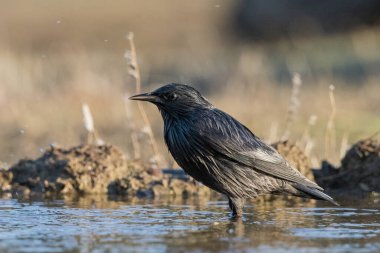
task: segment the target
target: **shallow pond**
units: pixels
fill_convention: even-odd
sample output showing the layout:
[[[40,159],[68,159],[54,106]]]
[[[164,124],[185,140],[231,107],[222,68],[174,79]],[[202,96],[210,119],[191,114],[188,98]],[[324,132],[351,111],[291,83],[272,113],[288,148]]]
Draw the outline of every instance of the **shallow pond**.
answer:
[[[334,207],[322,202],[292,202],[281,200],[262,203],[249,203],[245,209],[244,219],[238,220],[230,220],[226,201],[218,199],[154,199],[111,200],[106,197],[85,197],[71,200],[65,199],[24,201],[13,199],[0,199],[0,252],[204,252],[339,252],[380,252],[380,202],[375,199],[367,199],[348,201],[340,200],[342,207]]]

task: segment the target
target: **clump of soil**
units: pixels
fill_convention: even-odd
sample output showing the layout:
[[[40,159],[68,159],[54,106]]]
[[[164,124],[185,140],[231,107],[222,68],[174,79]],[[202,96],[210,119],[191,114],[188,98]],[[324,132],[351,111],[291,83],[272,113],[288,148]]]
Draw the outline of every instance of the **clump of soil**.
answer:
[[[207,193],[210,191],[205,187],[191,180],[187,175],[177,176],[178,171],[170,173],[157,173],[157,171],[152,169],[144,170],[139,163],[128,162],[122,152],[117,148],[111,145],[86,145],[65,149],[56,147],[52,147],[39,158],[35,160],[22,160],[8,170],[0,170],[0,192],[10,193],[17,196],[77,194],[99,194],[151,196],[168,194],[177,195],[195,195]]]
[[[13,175],[8,170],[0,169],[0,194],[3,191],[10,191],[12,187],[11,184],[12,179]]]
[[[309,179],[313,181],[314,181],[314,178],[309,159],[302,149],[297,146],[296,144],[289,141],[280,141],[278,142],[272,144],[272,145],[292,166],[298,170],[305,176]]]
[[[129,177],[125,177],[117,180],[109,185],[109,194],[114,195],[123,195],[143,197],[148,197],[170,195],[181,196],[185,197],[195,195],[208,195],[211,193],[210,189],[192,179],[181,170],[169,170],[160,176],[150,174],[146,172],[139,173],[135,173]],[[179,178],[175,175],[182,172],[184,176]]]
[[[362,140],[353,145],[348,151],[342,160],[340,168],[335,168],[326,162],[322,165],[322,170],[315,173],[317,183],[328,190],[333,191],[338,191],[342,193],[361,193],[380,192],[380,142],[374,139],[371,138]]]
[[[35,160],[21,160],[7,171],[12,175],[11,183],[13,192],[25,195],[31,193],[42,193],[46,194],[59,193],[67,194],[74,193],[106,193],[110,182],[128,175],[131,171],[124,156],[120,150],[110,145],[96,146],[89,145],[87,146],[80,146],[67,149],[52,147],[39,158]]]

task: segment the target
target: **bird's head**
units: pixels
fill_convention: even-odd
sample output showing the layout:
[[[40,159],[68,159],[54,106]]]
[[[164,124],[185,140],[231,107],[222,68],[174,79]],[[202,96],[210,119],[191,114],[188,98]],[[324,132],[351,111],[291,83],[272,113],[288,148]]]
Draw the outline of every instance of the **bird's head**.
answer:
[[[147,101],[155,104],[158,108],[163,114],[167,114],[177,118],[183,116],[192,111],[202,109],[211,108],[212,106],[197,90],[190,86],[182,84],[178,84],[172,83],[163,86],[151,92],[141,94],[130,97],[129,99],[134,100]]]

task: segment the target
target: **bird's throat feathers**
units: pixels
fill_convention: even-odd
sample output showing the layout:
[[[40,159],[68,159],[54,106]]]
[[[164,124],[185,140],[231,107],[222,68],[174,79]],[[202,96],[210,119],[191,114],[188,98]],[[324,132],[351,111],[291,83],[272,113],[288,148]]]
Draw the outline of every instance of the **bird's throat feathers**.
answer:
[[[201,112],[201,115],[206,110],[210,110],[214,108],[210,102],[209,104],[200,106],[201,105],[196,104],[190,105],[189,104],[185,105],[179,105],[175,106],[175,108],[164,106],[158,106],[158,108],[161,114],[164,121],[164,122],[168,120],[179,120],[177,119],[186,120],[191,120],[192,116],[193,116],[195,111],[197,111]]]

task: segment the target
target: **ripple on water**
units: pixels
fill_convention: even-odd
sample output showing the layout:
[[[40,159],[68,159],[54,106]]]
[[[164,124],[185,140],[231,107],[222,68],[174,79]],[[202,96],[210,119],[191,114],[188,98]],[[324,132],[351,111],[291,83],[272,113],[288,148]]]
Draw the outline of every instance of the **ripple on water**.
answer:
[[[260,252],[264,251],[277,252],[343,252],[354,248],[358,251],[372,251],[380,246],[380,211],[372,206],[343,208],[318,207],[314,204],[288,206],[280,202],[267,205],[248,205],[243,219],[235,221],[228,217],[226,201],[212,201],[203,205],[183,204],[172,204],[164,201],[155,203],[150,200],[141,200],[137,203],[105,200],[101,203],[83,205],[74,201],[69,203],[61,200],[46,202],[22,202],[12,199],[0,199],[0,252],[60,252],[77,250],[102,252],[106,251],[115,252],[133,251],[146,252],[162,252],[172,249],[176,251],[209,251],[232,252],[236,250],[251,252]]]

